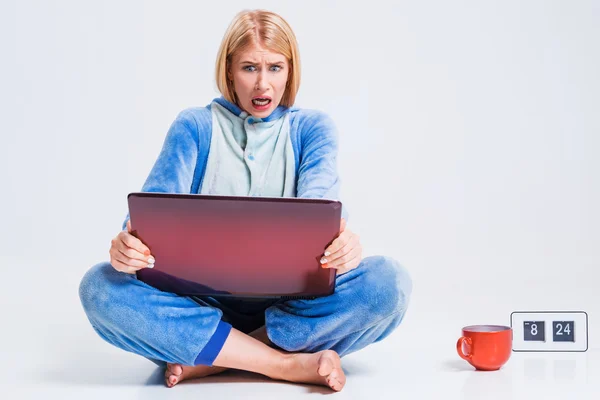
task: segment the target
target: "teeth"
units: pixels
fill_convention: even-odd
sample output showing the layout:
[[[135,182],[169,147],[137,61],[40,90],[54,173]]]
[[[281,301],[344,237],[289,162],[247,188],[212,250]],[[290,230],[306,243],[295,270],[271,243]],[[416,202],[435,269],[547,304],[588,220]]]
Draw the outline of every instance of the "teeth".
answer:
[[[253,99],[252,102],[257,105],[265,105],[269,103],[271,101],[267,99]]]

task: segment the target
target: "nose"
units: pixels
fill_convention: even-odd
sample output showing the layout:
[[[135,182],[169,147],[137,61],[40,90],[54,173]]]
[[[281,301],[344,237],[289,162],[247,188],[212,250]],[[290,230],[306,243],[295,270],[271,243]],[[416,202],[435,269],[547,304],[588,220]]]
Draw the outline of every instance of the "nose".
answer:
[[[257,74],[257,80],[255,85],[255,89],[259,91],[264,91],[267,87],[267,76],[265,71],[263,70]]]

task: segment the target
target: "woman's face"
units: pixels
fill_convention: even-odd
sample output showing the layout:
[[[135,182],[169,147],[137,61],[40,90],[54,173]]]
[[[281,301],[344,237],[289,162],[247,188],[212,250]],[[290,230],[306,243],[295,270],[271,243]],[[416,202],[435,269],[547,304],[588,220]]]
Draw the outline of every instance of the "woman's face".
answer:
[[[229,79],[233,81],[235,92],[238,98],[238,106],[248,113],[257,118],[264,118],[271,114],[279,104],[284,93],[289,71],[289,63],[284,55],[272,52],[259,46],[254,45],[245,50],[233,55],[228,74]]]

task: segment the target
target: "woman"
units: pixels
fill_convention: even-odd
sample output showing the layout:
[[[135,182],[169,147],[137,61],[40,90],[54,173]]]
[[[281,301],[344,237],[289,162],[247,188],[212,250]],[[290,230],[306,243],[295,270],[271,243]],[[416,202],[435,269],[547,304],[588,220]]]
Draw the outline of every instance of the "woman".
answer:
[[[120,348],[141,355],[164,367],[166,384],[170,387],[185,379],[206,376],[231,368],[255,372],[280,380],[325,385],[336,391],[342,390],[346,380],[339,358],[387,337],[403,320],[412,286],[408,273],[394,260],[380,255],[362,259],[359,236],[346,227],[347,212],[343,208],[340,234],[324,253],[323,267],[337,269],[334,295],[310,300],[268,300],[220,299],[193,296],[189,297],[162,292],[138,280],[135,271],[153,266],[154,260],[147,247],[134,236],[127,216],[122,230],[111,242],[110,261],[95,265],[85,274],[80,285],[80,297],[85,311],[95,331],[105,340]],[[327,198],[336,200],[339,190],[336,162],[337,134],[331,120],[320,112],[292,107],[300,84],[300,67],[296,39],[289,25],[279,15],[266,11],[246,11],[237,15],[227,30],[219,51],[216,67],[217,85],[223,96],[214,100],[209,106],[186,109],[180,113],[170,128],[161,151],[142,189],[147,192],[193,193],[235,195]]]

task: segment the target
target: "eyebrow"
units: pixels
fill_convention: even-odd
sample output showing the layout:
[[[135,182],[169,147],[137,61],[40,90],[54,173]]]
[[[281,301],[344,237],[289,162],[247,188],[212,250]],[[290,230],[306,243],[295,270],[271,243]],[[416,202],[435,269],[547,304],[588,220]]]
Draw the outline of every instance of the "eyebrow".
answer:
[[[241,61],[240,64],[259,64],[256,62],[245,60],[246,61]],[[278,62],[269,63],[269,65],[271,65],[286,64],[282,61],[276,61]]]

